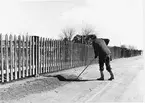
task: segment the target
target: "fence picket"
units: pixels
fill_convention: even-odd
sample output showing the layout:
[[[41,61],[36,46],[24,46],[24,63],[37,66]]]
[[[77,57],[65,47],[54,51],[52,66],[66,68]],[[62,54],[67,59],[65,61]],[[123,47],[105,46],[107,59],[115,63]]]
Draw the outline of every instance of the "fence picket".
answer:
[[[56,42],[56,71],[58,71],[58,39]]]
[[[62,65],[61,64],[61,60],[62,62],[61,57],[62,53],[61,48],[61,41],[59,39],[59,70],[61,70]]]
[[[39,48],[38,47],[39,53],[38,52],[39,58],[39,62],[38,69],[39,67],[38,71],[38,74],[41,74],[41,38],[39,38],[38,46]]]
[[[54,71],[56,71],[56,41],[54,39]]]
[[[48,52],[48,45],[47,44],[48,40],[47,37],[45,43],[46,45],[45,50],[46,48],[45,52],[46,50],[46,73],[48,73],[48,54],[47,56]]]
[[[69,70],[71,67],[71,44],[69,40]]]
[[[54,39],[54,71],[57,71],[56,64],[56,41]]]
[[[1,76],[1,82],[4,83],[4,65],[2,64],[4,64],[3,51],[3,43],[2,34],[0,34],[0,47],[1,55],[0,53],[1,66],[1,72],[0,70],[1,74],[0,73]]]
[[[72,55],[71,53],[72,57],[72,69],[74,66],[74,54],[73,56],[74,52],[74,45],[75,44],[71,43],[72,47]]]
[[[34,70],[34,75],[37,76],[37,64],[38,66],[37,61],[37,51],[38,53],[37,48],[37,38],[38,37],[34,36],[34,67],[35,65]]]
[[[40,63],[39,65],[40,61],[40,49],[39,40],[40,40],[37,36],[36,43],[37,43],[36,47],[37,53],[36,58],[37,62],[36,63],[37,67],[36,70],[36,74],[39,75],[39,67]]]
[[[60,44],[60,39],[58,42],[58,61],[59,65],[58,63],[59,67],[58,65],[58,70],[61,70],[61,65],[60,60],[61,62],[60,57],[61,57]]]
[[[6,69],[6,81],[9,82],[9,64],[8,51],[8,35],[6,33],[5,38],[5,54],[6,52],[5,57]]]
[[[26,76],[28,76],[28,35],[26,35]]]
[[[24,53],[24,46],[25,48],[24,41],[25,43],[24,38],[24,34],[22,37],[22,75],[23,79],[25,76],[25,72],[24,67],[25,67],[24,62],[25,62]]]
[[[58,41],[57,39],[56,49],[57,47],[56,52],[56,59],[57,67],[57,71],[59,71],[59,65],[58,62],[59,64],[58,59],[59,55],[57,54],[59,53],[58,48],[59,50],[58,45]]]
[[[40,39],[40,73],[42,73],[42,36]]]
[[[43,74],[45,71],[45,39],[43,37]]]
[[[51,72],[53,72],[53,64],[54,66],[53,61],[53,39],[51,39]]]
[[[13,54],[12,41],[12,35],[9,36],[10,46],[10,67],[9,65],[10,69],[10,80],[13,80]]]
[[[17,67],[17,39],[15,34],[14,37],[14,68],[15,80],[17,79],[17,72],[18,74]]]
[[[47,37],[45,40],[45,73],[47,73]]]
[[[64,50],[63,41],[61,41],[61,71],[64,67],[63,65],[64,61]]]
[[[51,39],[51,72],[53,72],[53,39]]]
[[[35,69],[34,60],[34,54],[35,56],[34,51],[34,45],[35,41],[34,43],[34,37],[32,37],[32,75],[36,74],[35,73]]]
[[[53,40],[51,39],[51,73],[53,70],[53,50],[52,49],[53,49],[52,45],[53,47]]]
[[[73,48],[72,50],[73,46],[71,41],[70,43],[71,47],[71,54],[70,52],[71,56],[71,69],[73,66]]]
[[[29,76],[33,75],[32,74],[32,37],[29,37]]]
[[[18,39],[18,69],[19,75],[18,75],[20,79],[21,77],[21,36],[19,34]]]
[[[47,72],[49,72],[49,39],[47,39]]]
[[[53,62],[53,58],[52,54],[53,56],[52,49],[53,42],[51,38],[50,47],[50,56],[51,60],[50,58],[51,64],[51,68],[50,66],[51,73],[53,68],[52,69],[53,64],[52,66]]]
[[[58,52],[59,54],[58,49],[58,40],[55,42],[57,42],[56,45],[56,60],[57,68],[57,72],[59,70],[58,61],[58,55],[59,57]]]
[[[53,38],[53,72],[56,70],[55,65],[56,65],[55,62],[55,40]]]
[[[47,47],[46,43],[47,39],[46,37],[44,44],[45,44],[45,73],[47,73],[47,54],[46,56],[47,52],[46,50],[48,49],[46,49]]]
[[[49,44],[48,42],[49,48],[48,46],[49,50],[49,55],[48,53],[49,57],[49,72],[51,72],[51,39],[49,39]]]

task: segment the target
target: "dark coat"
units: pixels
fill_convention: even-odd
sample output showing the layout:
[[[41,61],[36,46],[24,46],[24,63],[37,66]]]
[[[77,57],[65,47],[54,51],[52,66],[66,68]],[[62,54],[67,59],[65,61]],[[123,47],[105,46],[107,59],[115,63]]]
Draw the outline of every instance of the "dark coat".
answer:
[[[93,41],[92,44],[92,45],[94,49],[95,56],[103,57],[109,54],[111,54],[111,52],[108,47],[107,44],[108,46],[109,40],[110,39],[103,40],[105,39],[97,39]]]

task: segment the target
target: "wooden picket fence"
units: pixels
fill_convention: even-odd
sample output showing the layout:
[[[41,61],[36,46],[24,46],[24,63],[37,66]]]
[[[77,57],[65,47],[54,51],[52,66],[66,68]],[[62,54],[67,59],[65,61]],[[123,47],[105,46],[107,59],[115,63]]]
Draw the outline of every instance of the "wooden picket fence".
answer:
[[[4,35],[0,34],[0,54],[1,52],[0,59],[0,82],[5,83],[3,82],[8,82],[19,79],[34,76],[40,74],[54,72],[62,70],[85,65],[89,60],[87,56],[89,52],[87,51],[89,47],[90,46],[86,46],[83,44],[79,44],[70,42],[66,42],[59,40],[53,40],[51,39],[34,36],[20,36]],[[87,57],[87,62],[86,60]]]
[[[92,46],[83,44],[74,43],[66,41],[49,39],[36,36],[27,36],[29,35],[24,36],[18,35],[20,36],[4,35],[0,34],[0,83],[10,82],[10,81],[22,79],[28,77],[30,77],[46,73],[49,73],[72,68],[86,65],[93,57],[94,59],[94,52]],[[113,56],[113,58],[119,58],[126,54],[126,52],[125,51],[122,55],[121,53],[121,49],[110,48],[112,52]],[[135,55],[139,55],[140,53],[141,52],[137,52],[133,54]]]

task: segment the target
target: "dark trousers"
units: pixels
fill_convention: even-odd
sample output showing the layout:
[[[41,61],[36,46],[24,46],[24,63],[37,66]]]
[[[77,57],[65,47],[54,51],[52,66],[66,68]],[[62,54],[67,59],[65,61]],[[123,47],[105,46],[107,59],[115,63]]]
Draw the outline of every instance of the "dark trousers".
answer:
[[[103,56],[99,56],[99,63],[100,71],[103,71],[104,69],[104,63],[106,66],[106,70],[109,72],[111,72],[111,68],[112,69],[110,65],[110,53],[109,55]]]

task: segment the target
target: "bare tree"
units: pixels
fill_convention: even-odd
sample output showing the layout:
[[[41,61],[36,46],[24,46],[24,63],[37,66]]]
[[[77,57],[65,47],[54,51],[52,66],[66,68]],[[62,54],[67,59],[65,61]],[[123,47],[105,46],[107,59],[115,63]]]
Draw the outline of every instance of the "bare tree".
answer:
[[[128,45],[128,49],[135,50],[136,49],[135,46],[131,45]]]
[[[122,48],[127,48],[127,46],[123,44],[124,45],[119,46]]]
[[[86,25],[86,26],[82,28],[82,35],[87,35],[95,33],[95,32],[94,28],[90,25]]]
[[[96,34],[95,29],[94,27],[90,25],[85,25],[87,26],[83,27],[81,32],[82,36],[82,43],[86,42],[86,37],[89,35],[94,34],[92,35]]]
[[[71,41],[73,36],[74,36],[75,32],[75,29],[73,28],[65,28],[64,30],[63,28],[61,35],[60,33],[60,37],[62,40],[67,39],[69,41]]]
[[[126,48],[131,50],[135,50],[136,49],[135,46],[131,45],[121,45],[121,48]]]
[[[67,62],[70,58],[71,53],[70,55],[71,52],[71,49],[69,44],[70,43],[66,41],[71,41],[73,36],[75,33],[75,29],[73,28],[64,28],[66,29],[62,29],[62,33],[59,35],[61,40],[63,40],[63,44],[64,43],[62,48],[62,52],[61,52],[63,59],[64,57],[65,62]]]

